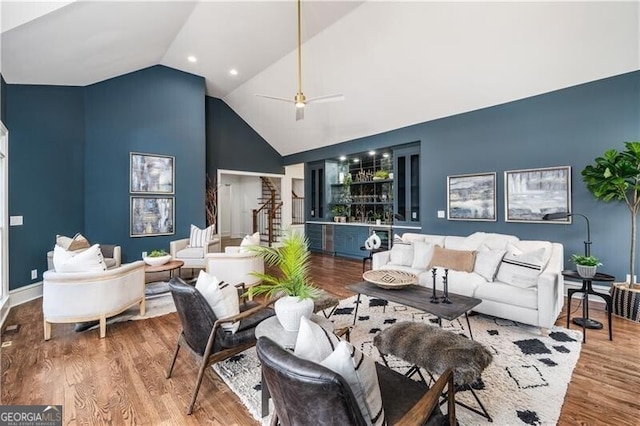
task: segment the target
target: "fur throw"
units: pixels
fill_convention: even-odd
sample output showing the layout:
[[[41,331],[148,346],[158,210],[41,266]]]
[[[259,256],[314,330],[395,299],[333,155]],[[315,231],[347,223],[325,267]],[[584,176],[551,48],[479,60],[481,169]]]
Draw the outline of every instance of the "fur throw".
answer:
[[[450,331],[444,330],[438,327],[420,323],[408,322],[400,322],[380,332],[374,339],[374,344],[382,355],[390,354],[403,360],[423,368],[431,373],[441,374],[448,368],[454,369],[454,380],[457,385],[469,385],[479,378],[482,372],[492,361],[492,355],[482,344]]]

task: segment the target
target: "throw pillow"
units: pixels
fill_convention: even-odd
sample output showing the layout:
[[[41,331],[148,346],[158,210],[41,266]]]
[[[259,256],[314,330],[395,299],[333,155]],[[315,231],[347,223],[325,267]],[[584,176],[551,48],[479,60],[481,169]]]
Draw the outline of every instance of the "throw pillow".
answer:
[[[348,342],[344,341],[340,341],[333,352],[321,362],[322,365],[341,375],[349,385],[355,397],[366,424],[379,425],[384,425],[387,423],[382,402],[381,394],[379,386],[375,363],[372,359],[365,356]]]
[[[338,337],[334,334],[326,330],[306,317],[302,317],[295,345],[294,354],[298,357],[319,363],[330,355],[335,349],[339,341]]]
[[[255,232],[254,234],[250,235],[246,235],[241,242],[239,252],[243,253],[248,251],[246,248],[250,246],[255,246],[260,245],[260,236],[259,232]]]
[[[91,246],[86,238],[82,234],[78,233],[72,238],[61,235],[56,235],[56,244],[62,248],[68,251],[74,251],[83,249],[87,249]]]
[[[544,266],[544,260],[545,250],[542,248],[531,252],[523,253],[519,252],[508,252],[503,258],[498,271],[497,280],[520,288],[527,288],[534,287],[537,283],[538,277],[541,273]]]
[[[440,267],[447,268],[451,270],[466,272],[472,272],[474,267],[475,259],[475,251],[453,250],[442,248],[438,246],[435,246],[433,256],[428,269],[435,267]]]
[[[54,268],[56,272],[99,272],[107,270],[99,245],[95,244],[87,249],[79,252],[69,251],[58,245],[54,246],[53,262]]]
[[[493,282],[497,273],[498,269],[503,258],[506,253],[506,250],[491,250],[487,245],[482,245],[476,253],[475,262],[473,271],[483,277],[489,282]]]
[[[434,245],[427,242],[417,241],[412,243],[413,247],[413,255],[414,253],[413,261],[411,267],[415,269],[427,269],[432,259],[433,254],[434,250]]]
[[[236,315],[240,313],[239,300],[238,292],[234,286],[219,280],[215,277],[201,270],[198,277],[195,287],[204,297],[208,302],[217,318],[221,319]],[[236,323],[226,323],[220,326],[225,330],[234,333],[238,330],[240,324],[237,321]]]
[[[210,226],[204,229],[201,229],[196,226],[192,224],[190,230],[189,247],[206,247],[213,237],[213,225]]]
[[[394,243],[392,249],[391,247],[389,264],[392,265],[411,266],[413,262],[414,255],[413,251],[413,246],[410,244],[402,244]]]

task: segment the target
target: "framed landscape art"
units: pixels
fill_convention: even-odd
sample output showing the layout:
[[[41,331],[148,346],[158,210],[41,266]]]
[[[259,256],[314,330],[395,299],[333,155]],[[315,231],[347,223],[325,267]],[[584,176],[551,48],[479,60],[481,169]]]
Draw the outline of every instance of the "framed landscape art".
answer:
[[[449,176],[447,176],[447,220],[496,221],[496,172]]]
[[[174,223],[175,221],[174,197],[156,197],[130,196],[130,237],[140,237],[166,235],[171,235],[175,233]]]
[[[542,222],[542,218],[546,213],[571,212],[571,166],[566,166],[545,168],[505,171],[505,217],[507,222],[518,222],[533,223]],[[543,223],[559,223],[564,224],[571,223],[571,217],[561,220],[547,221]]]
[[[174,194],[174,157],[161,155],[136,153],[132,152],[130,155],[130,192],[142,194]]]

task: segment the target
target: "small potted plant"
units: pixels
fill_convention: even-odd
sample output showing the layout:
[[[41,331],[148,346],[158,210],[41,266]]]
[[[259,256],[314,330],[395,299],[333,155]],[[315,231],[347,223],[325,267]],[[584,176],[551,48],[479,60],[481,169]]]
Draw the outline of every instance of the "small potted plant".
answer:
[[[385,170],[379,170],[375,172],[373,179],[376,180],[388,179],[389,177],[389,172]]]
[[[172,257],[169,253],[162,249],[156,249],[151,251],[148,255],[143,258],[144,262],[151,266],[159,266],[164,264],[170,261]]]
[[[319,296],[322,291],[313,285],[309,275],[310,263],[310,255],[307,237],[303,234],[288,230],[280,247],[250,246],[248,250],[262,257],[270,269],[264,273],[253,272],[252,275],[258,278],[262,281],[248,290],[248,294],[252,296],[264,294],[268,297],[280,297],[274,304],[276,315],[283,328],[288,331],[298,331],[301,316],[309,318],[313,311],[314,306],[313,299]],[[268,273],[273,269],[277,270],[277,274]]]
[[[334,217],[334,221],[337,222],[346,222],[346,217],[348,213],[348,208],[346,205],[342,204],[337,204],[332,207],[331,211]]]
[[[597,267],[603,265],[599,261],[599,259],[593,256],[587,256],[576,254],[572,254],[571,258],[572,262],[576,264],[577,271],[580,276],[584,278],[593,278],[596,273]]]

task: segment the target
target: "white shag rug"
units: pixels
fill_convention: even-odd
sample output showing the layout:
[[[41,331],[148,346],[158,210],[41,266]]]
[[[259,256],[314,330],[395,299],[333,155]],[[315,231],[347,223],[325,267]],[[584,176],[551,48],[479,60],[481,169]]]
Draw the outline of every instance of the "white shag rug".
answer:
[[[559,417],[569,381],[580,354],[582,335],[580,331],[554,327],[547,336],[541,336],[538,328],[498,318],[482,315],[473,315],[470,319],[474,339],[487,347],[493,355],[493,363],[482,373],[482,379],[473,388],[493,419],[494,423],[456,404],[456,413],[460,425],[555,425]],[[437,319],[431,315],[415,309],[362,295],[355,328],[351,331],[351,342],[369,356],[381,362],[378,351],[373,345],[373,337],[381,330],[398,321],[419,321],[437,325]],[[261,417],[261,385],[260,364],[253,348],[224,362],[213,365],[214,369],[240,399],[256,420],[266,422]],[[356,296],[343,300],[331,319],[337,327],[352,325]],[[443,320],[443,328],[468,336],[466,320],[462,317],[451,322]],[[463,391],[456,394],[456,399],[474,407],[478,407],[470,391]],[[408,363],[389,357],[390,367],[404,373],[409,367]]]

